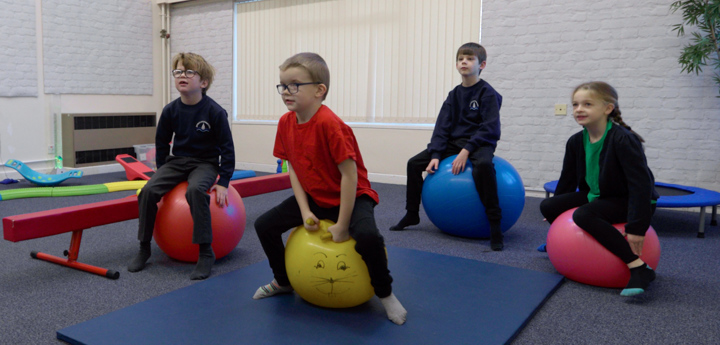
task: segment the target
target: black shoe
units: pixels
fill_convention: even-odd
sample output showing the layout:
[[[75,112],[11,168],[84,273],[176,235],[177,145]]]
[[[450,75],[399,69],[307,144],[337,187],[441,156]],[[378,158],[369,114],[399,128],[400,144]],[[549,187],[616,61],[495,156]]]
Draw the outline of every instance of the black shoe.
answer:
[[[151,257],[151,251],[150,242],[141,242],[139,251],[133,259],[128,266],[128,272],[136,272],[140,271],[145,268],[147,260]]]
[[[630,269],[631,276],[627,286],[622,290],[621,295],[626,297],[633,296],[644,293],[648,287],[650,282],[654,281],[656,277],[656,273],[646,264],[642,264],[644,265],[634,268]]]
[[[209,244],[200,244],[200,251],[198,261],[195,268],[190,276],[191,280],[202,280],[207,278],[210,276],[211,270],[216,258],[214,252]]]
[[[494,251],[502,251],[504,247],[502,240],[497,241],[493,240],[491,240],[491,249]]]
[[[495,223],[497,224],[491,224],[491,249],[494,251],[500,251],[504,248],[503,239],[503,235],[499,223]]]
[[[419,218],[419,214],[416,212],[412,212],[408,211],[408,213],[395,225],[390,227],[389,230],[396,231],[404,230],[407,226],[415,225],[419,224],[420,219]]]

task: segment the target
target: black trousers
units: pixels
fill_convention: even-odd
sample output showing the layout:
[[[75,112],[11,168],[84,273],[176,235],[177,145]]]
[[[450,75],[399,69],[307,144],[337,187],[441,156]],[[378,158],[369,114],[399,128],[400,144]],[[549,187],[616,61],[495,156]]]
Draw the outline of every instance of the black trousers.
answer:
[[[477,191],[485,209],[488,220],[492,223],[499,223],[502,217],[498,197],[496,175],[493,162],[492,162],[495,150],[492,146],[484,145],[468,155],[473,167],[473,178],[475,185]],[[407,179],[406,210],[416,212],[418,212],[421,201],[421,194],[424,181],[422,175],[432,158],[428,151],[424,150],[415,156],[409,159],[407,165]],[[466,144],[467,139],[463,138],[449,141],[446,150],[441,157],[441,160],[448,157],[459,153]]]
[[[210,208],[210,196],[207,192],[214,184],[217,178],[218,170],[217,160],[205,160],[185,157],[169,156],[165,164],[161,166],[142,189],[138,197],[139,211],[139,224],[138,239],[144,242],[151,241],[158,208],[157,204],[163,196],[181,182],[188,181],[188,188],[185,196],[188,203],[193,221],[193,244],[207,244],[212,243],[212,234]]]
[[[368,196],[362,195],[356,199],[350,222],[349,231],[350,236],[356,241],[355,249],[367,266],[371,283],[377,296],[381,298],[389,296],[392,292],[391,284],[393,280],[388,269],[384,240],[376,225],[374,214],[375,201]],[[259,217],[255,223],[255,228],[263,248],[267,256],[276,281],[282,286],[290,286],[285,265],[285,249],[282,238],[284,232],[303,224],[303,221],[299,206],[293,195],[279,205],[271,209]],[[312,212],[320,219],[327,219],[337,223],[340,207],[325,208],[318,206],[309,195],[308,200]]]
[[[553,196],[542,201],[540,205],[541,214],[551,223],[562,213],[572,208],[578,207],[573,216],[573,221],[581,228],[591,235],[602,245],[627,264],[639,258],[633,253],[626,239],[612,224],[627,222],[628,198],[599,198],[588,203],[587,191],[576,192]],[[653,214],[656,208],[653,204]]]

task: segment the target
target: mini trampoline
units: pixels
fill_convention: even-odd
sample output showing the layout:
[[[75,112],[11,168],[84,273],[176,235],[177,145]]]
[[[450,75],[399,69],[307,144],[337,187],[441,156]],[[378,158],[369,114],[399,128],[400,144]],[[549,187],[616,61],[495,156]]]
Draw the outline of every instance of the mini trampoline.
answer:
[[[698,235],[699,238],[704,238],[705,234],[704,230],[705,226],[705,207],[712,206],[711,225],[717,225],[717,206],[720,205],[720,193],[702,188],[665,183],[660,182],[656,182],[655,187],[660,196],[657,202],[657,207],[668,208],[681,208],[700,207],[700,213]],[[546,192],[546,198],[556,191],[558,180],[545,183],[543,187]]]

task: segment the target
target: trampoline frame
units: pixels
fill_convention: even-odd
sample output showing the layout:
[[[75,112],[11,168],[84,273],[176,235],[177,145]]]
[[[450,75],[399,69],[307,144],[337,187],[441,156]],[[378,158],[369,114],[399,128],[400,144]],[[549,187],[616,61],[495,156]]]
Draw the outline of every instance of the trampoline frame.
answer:
[[[697,238],[705,238],[705,223],[706,207],[711,206],[712,208],[710,225],[717,226],[717,206],[720,205],[720,193],[713,191],[697,187],[687,186],[660,182],[656,182],[655,185],[660,187],[677,189],[689,193],[688,195],[674,196],[661,196],[657,201],[657,208],[683,208],[700,207],[699,224]],[[546,182],[543,186],[546,193],[546,198],[550,197],[550,194],[554,192],[557,186],[557,180]]]

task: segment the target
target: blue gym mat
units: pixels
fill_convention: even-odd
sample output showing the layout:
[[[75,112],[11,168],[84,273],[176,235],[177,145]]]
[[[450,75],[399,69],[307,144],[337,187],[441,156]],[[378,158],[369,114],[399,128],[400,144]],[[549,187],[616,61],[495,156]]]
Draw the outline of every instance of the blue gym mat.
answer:
[[[502,344],[510,342],[519,332],[543,303],[563,282],[563,276],[397,247],[387,247],[390,267],[394,279],[393,290],[408,311],[408,320],[404,326],[398,326],[389,321],[377,296],[361,306],[345,309],[327,309],[314,306],[300,299],[296,294],[282,295],[255,301],[252,297],[257,287],[271,280],[271,271],[266,261],[224,274],[58,331],[57,338],[72,344],[365,344],[373,343],[394,344]]]

